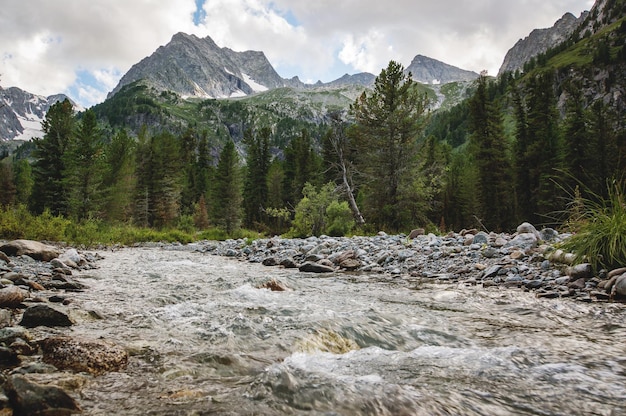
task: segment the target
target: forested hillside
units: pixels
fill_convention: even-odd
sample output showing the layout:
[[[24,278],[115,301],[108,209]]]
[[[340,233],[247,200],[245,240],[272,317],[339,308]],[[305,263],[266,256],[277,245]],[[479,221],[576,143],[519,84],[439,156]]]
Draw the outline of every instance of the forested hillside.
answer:
[[[443,231],[477,227],[489,230],[510,230],[522,221],[567,228],[580,199],[599,201],[608,197],[608,183],[622,184],[626,165],[626,48],[626,20],[623,1],[606,1],[567,41],[527,62],[523,70],[493,78],[483,75],[468,89],[451,85],[446,93],[462,102],[433,110],[434,91],[414,81],[394,60],[379,74],[372,89],[348,86],[338,89],[297,91],[284,87],[242,99],[216,100],[186,100],[171,92],[156,93],[139,81],[128,85],[107,101],[75,116],[69,101],[53,105],[43,122],[44,136],[2,161],[0,203],[6,207],[25,205],[34,213],[48,212],[81,221],[94,220],[159,228],[178,227],[201,229],[217,227],[232,233],[241,227],[271,234],[288,232],[295,236],[385,231],[406,232],[417,227]]]

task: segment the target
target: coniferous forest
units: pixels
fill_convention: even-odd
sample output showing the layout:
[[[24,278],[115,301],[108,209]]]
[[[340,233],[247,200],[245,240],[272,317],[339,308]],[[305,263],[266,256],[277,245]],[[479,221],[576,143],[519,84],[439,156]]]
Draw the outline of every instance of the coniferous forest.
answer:
[[[191,107],[199,116],[211,113],[229,121],[220,125],[198,122],[173,122],[172,109],[159,103],[181,100],[174,93],[150,97],[146,88],[136,83],[118,93],[117,100],[110,100],[76,115],[69,100],[52,105],[43,123],[43,137],[26,144],[0,164],[0,201],[5,213],[18,211],[81,223],[111,224],[156,229],[180,229],[191,233],[214,228],[231,237],[243,229],[268,235],[285,234],[296,237],[358,233],[407,232],[417,227],[440,232],[470,228],[508,232],[521,222],[564,228],[569,226],[581,201],[603,201],[613,186],[622,186],[626,163],[626,130],[623,99],[607,100],[607,92],[624,83],[626,22],[622,21],[601,37],[577,32],[578,42],[570,40],[528,62],[523,72],[507,73],[495,78],[482,74],[470,88],[467,97],[451,109],[431,111],[429,97],[399,63],[392,61],[377,77],[373,88],[367,89],[347,108],[330,109],[319,123],[286,116],[279,119],[252,117],[250,109],[237,100],[206,100]]]

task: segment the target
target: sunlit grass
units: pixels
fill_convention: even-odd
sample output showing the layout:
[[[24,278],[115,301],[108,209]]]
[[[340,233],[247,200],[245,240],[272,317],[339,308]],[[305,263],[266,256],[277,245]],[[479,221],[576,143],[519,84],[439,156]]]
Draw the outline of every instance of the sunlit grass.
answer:
[[[40,215],[32,215],[25,206],[0,208],[0,239],[12,240],[17,239],[24,239],[55,242],[64,242],[71,245],[90,247],[101,245],[131,245],[148,242],[165,242],[169,243],[178,242],[184,244],[201,240],[208,240],[244,239],[252,240],[263,236],[255,231],[240,229],[230,235],[218,227],[213,227],[204,230],[171,228],[159,229],[122,224],[111,224],[99,219],[92,219],[76,222],[60,216],[55,216],[46,211]]]
[[[609,184],[608,199],[598,202],[585,198],[579,198],[573,202],[571,208],[573,216],[571,225],[575,231],[574,235],[564,243],[563,249],[568,250],[575,254],[577,262],[589,262],[597,269],[601,268],[612,269],[626,266],[626,183],[623,179]]]

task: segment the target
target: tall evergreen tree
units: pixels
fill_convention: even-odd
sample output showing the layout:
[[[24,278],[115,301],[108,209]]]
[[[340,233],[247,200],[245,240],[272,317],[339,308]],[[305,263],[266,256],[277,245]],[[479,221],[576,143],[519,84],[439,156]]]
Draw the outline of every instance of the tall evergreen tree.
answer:
[[[68,145],[63,157],[65,183],[67,187],[69,214],[80,220],[93,216],[99,216],[102,205],[102,194],[101,189],[104,167],[102,133],[98,125],[95,113],[91,110],[86,110],[78,129]]]
[[[183,175],[180,157],[180,151],[179,142],[175,136],[168,132],[162,132],[153,136],[151,143],[152,153],[152,164],[151,168],[153,175],[152,187],[149,199],[152,215],[151,225],[158,227],[163,227],[172,225],[179,214]]]
[[[524,108],[525,114],[527,140],[524,144],[525,150],[523,154],[517,154],[519,166],[528,170],[528,182],[525,188],[520,188],[517,196],[520,200],[527,199],[528,207],[524,220],[537,224],[554,224],[553,216],[556,211],[562,210],[561,189],[557,184],[559,172],[562,168],[561,145],[559,130],[559,117],[556,105],[556,95],[554,91],[554,74],[550,69],[539,73],[529,79],[527,87],[527,95]]]
[[[221,152],[216,170],[213,192],[213,210],[212,214],[213,222],[222,227],[230,235],[240,227],[242,214],[241,211],[242,197],[241,192],[242,182],[238,156],[233,140],[228,140]]]
[[[63,156],[67,149],[73,137],[75,123],[72,104],[67,99],[62,102],[57,102],[50,107],[42,124],[42,129],[44,133],[44,138],[34,138],[35,148],[33,155],[34,159],[33,166],[33,176],[34,182],[30,205],[34,212],[41,214],[47,207],[53,215],[66,215],[68,206],[68,193],[65,178],[66,169]]]
[[[196,132],[193,128],[187,128],[180,139],[180,160],[183,173],[183,182],[181,194],[181,213],[185,215],[189,215],[193,213],[195,203],[199,200],[199,195],[196,195],[197,183],[197,172],[196,168],[197,164],[198,140]]]
[[[284,171],[284,191],[285,203],[294,207],[302,197],[302,190],[307,182],[317,186],[320,181],[321,159],[314,150],[312,140],[308,130],[303,129],[300,135],[292,139],[285,150]]]
[[[14,180],[14,176],[11,164],[6,161],[0,161],[0,207],[6,207],[14,205],[16,200],[16,186]]]
[[[15,161],[13,166],[14,177],[14,181],[16,188],[16,203],[25,205],[28,203],[34,183],[31,165],[30,164],[27,159],[20,159]]]
[[[426,96],[419,93],[415,87],[411,74],[405,75],[402,65],[392,60],[376,79],[373,91],[369,95],[366,91],[351,105],[350,110],[355,119],[355,125],[352,131],[354,144],[359,156],[358,168],[365,176],[363,187],[365,194],[365,217],[382,228],[397,230],[407,225],[402,223],[403,214],[400,208],[404,197],[401,193],[402,181],[410,180],[409,169],[417,151],[416,138],[422,128],[427,102]]]
[[[578,83],[571,83],[565,88],[568,94],[568,98],[566,102],[566,112],[562,127],[563,141],[563,148],[564,166],[568,176],[564,180],[566,188],[571,189],[580,184],[584,185],[583,188],[591,189],[593,172],[590,170],[600,161],[596,161],[592,151],[591,141],[587,127],[583,105],[584,105],[581,87]]]
[[[267,206],[268,192],[267,178],[269,170],[271,158],[269,143],[272,130],[268,127],[264,127],[256,135],[253,130],[249,129],[244,132],[244,143],[247,147],[246,168],[246,174],[244,182],[243,205],[245,213],[245,222],[246,226],[251,227],[264,221],[264,210]]]
[[[483,72],[478,79],[477,89],[470,100],[470,148],[478,175],[477,191],[480,210],[479,216],[483,225],[491,230],[502,230],[511,226],[514,220],[513,197],[510,187],[512,180],[510,166],[508,144],[504,132],[502,117],[500,110],[496,102],[489,100],[487,93],[487,75]]]
[[[103,179],[103,186],[105,190],[105,215],[108,220],[115,222],[124,222],[130,219],[132,215],[132,206],[135,182],[135,159],[136,143],[127,133],[123,128],[115,134],[105,150],[106,167]]]

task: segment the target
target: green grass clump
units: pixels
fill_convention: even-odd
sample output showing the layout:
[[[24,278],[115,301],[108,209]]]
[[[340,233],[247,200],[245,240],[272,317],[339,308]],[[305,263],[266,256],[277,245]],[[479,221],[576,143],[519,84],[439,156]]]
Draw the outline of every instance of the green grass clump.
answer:
[[[100,219],[89,219],[78,222],[59,216],[55,216],[46,210],[40,215],[34,215],[23,205],[12,207],[0,207],[0,239],[12,240],[17,239],[24,239],[55,242],[64,242],[71,245],[90,247],[101,245],[114,245],[118,244],[128,246],[140,243],[149,242],[188,243],[201,240],[225,240],[229,238],[254,240],[263,236],[253,231],[241,229],[229,235],[222,229],[215,227],[204,230],[197,230],[184,219],[175,228],[157,229],[145,227],[139,227],[127,224],[112,224]]]
[[[579,197],[572,203],[572,209],[575,216],[573,220],[573,227],[577,232],[563,244],[563,249],[568,250],[575,254],[577,262],[590,262],[595,269],[605,268],[609,270],[626,266],[626,181],[614,181],[609,187],[608,199],[595,202],[589,199]]]

